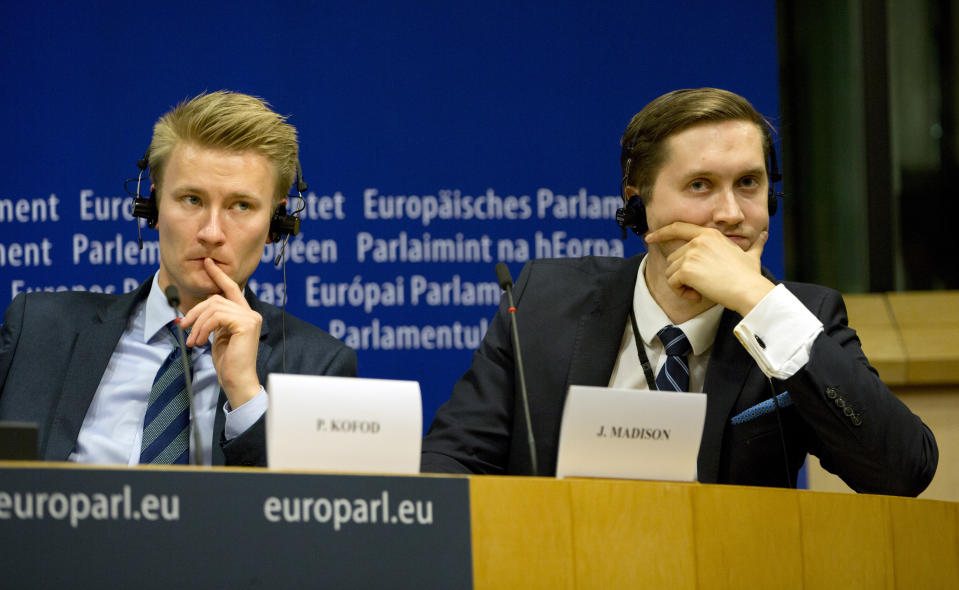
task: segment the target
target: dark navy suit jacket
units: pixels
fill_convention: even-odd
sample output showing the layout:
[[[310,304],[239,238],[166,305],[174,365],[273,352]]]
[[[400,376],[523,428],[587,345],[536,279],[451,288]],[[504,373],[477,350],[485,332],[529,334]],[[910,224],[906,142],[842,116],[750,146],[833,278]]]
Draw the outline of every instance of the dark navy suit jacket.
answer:
[[[85,292],[35,293],[18,295],[7,309],[0,335],[0,419],[33,422],[39,424],[39,455],[44,460],[65,461],[73,450],[84,418],[113,352],[137,304],[147,297],[153,280],[146,280],[136,291],[120,296]],[[303,374],[356,376],[356,353],[322,330],[286,314],[286,372]],[[215,418],[212,462],[216,465],[266,465],[265,421],[263,416],[245,432],[228,442],[223,437],[225,418],[222,408],[226,398],[221,389]],[[259,301],[247,290],[247,301],[263,318],[257,356],[257,375],[264,384],[269,373],[282,371],[282,312],[279,308]]]
[[[849,329],[842,297],[833,290],[815,285],[785,282],[785,286],[824,323],[824,332],[815,340],[808,364],[789,380],[772,380],[777,394],[787,390],[793,403],[781,412],[784,447],[775,412],[734,426],[731,417],[772,397],[768,380],[732,332],[742,316],[725,309],[712,348],[704,385],[708,403],[698,465],[700,482],[779,486],[794,482],[808,451],[820,458],[822,465],[860,492],[918,495],[934,477],[939,453],[931,431],[890,392],[869,364],[853,329]],[[570,385],[607,386],[617,356],[633,297],[641,255],[629,259],[589,257],[577,259],[537,260],[526,265],[515,286],[517,313],[540,474],[555,474],[559,429],[566,394]],[[454,387],[450,400],[439,409],[423,444],[422,471],[504,474],[529,474],[531,464],[519,394],[505,297],[468,371]]]

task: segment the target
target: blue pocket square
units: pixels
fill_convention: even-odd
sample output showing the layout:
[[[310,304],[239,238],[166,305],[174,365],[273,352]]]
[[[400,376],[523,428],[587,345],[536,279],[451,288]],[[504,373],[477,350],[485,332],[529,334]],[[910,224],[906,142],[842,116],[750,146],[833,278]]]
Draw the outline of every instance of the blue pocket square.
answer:
[[[787,390],[776,396],[776,401],[770,398],[745,410],[731,419],[731,424],[738,425],[750,421],[761,416],[775,411],[777,401],[780,408],[787,407],[793,404]]]

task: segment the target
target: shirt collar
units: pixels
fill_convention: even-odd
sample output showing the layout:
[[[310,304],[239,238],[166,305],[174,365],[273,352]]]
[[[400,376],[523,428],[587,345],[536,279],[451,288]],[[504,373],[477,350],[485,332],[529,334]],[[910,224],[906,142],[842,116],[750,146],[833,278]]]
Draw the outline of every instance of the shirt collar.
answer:
[[[633,307],[638,327],[642,338],[646,346],[651,346],[659,331],[668,325],[673,325],[668,317],[651,295],[644,277],[644,272],[648,257],[644,257],[639,266],[634,295]],[[724,307],[718,304],[712,307],[678,326],[684,333],[690,342],[694,355],[698,355],[708,350],[715,339]]]
[[[175,319],[177,315],[173,308],[169,305],[163,292],[158,283],[158,273],[155,273],[153,278],[151,287],[145,305],[145,318],[143,336],[143,342],[149,342],[157,337],[158,333],[162,330],[166,331],[166,326]],[[166,334],[162,334],[161,337],[166,338]]]

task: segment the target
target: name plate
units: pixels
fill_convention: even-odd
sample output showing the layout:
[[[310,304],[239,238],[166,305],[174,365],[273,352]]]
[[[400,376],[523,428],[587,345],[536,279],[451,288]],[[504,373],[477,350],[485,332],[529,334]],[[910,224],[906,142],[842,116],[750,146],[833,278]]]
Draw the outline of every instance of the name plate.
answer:
[[[604,388],[600,387],[571,386],[565,404],[560,433],[557,468],[557,477],[581,476],[682,481],[696,481],[697,459],[705,419],[706,398],[704,394]]]
[[[267,461],[271,469],[303,469],[368,473],[417,474],[419,470],[422,429],[422,416],[420,388],[418,382],[303,375],[271,374],[267,382],[269,402],[266,419]]]

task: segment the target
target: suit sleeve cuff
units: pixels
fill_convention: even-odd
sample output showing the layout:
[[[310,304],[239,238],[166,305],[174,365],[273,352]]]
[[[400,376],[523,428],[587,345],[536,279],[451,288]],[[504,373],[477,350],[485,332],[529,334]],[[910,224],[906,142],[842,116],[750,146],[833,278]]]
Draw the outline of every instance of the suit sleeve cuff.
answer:
[[[238,436],[250,428],[265,412],[267,408],[269,397],[262,385],[260,391],[256,396],[235,410],[232,410],[228,401],[224,403],[225,422],[224,427],[224,436],[227,441],[231,440]]]
[[[823,330],[823,324],[783,285],[779,284],[762,299],[739,323],[734,330],[736,336],[767,377],[787,380],[808,363],[813,342]]]

